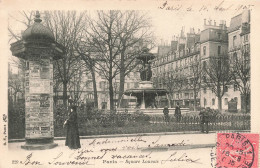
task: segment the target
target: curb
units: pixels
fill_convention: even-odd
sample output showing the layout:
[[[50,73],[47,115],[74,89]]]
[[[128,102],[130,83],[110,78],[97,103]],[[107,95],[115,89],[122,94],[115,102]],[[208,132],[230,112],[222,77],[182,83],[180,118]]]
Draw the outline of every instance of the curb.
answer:
[[[102,135],[96,135],[84,136],[80,136],[80,139],[90,139],[105,138],[109,138],[126,137],[143,136],[150,136],[167,135],[175,135],[192,134],[203,134],[208,135],[204,133],[202,133],[199,131],[190,131],[188,132],[168,132],[150,133],[146,133],[128,134],[120,134]],[[250,130],[226,130],[224,131],[210,131],[209,134],[217,133],[228,132],[250,132]],[[12,139],[8,140],[8,143],[23,142],[25,142],[25,139]],[[67,138],[65,137],[54,137],[54,140],[64,140]]]

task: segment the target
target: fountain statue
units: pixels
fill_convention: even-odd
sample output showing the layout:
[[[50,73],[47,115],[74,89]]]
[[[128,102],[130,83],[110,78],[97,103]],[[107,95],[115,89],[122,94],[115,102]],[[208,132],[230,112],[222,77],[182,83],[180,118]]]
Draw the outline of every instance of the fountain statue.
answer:
[[[167,90],[165,89],[154,88],[153,86],[153,82],[150,81],[152,74],[151,68],[150,61],[154,59],[155,57],[151,52],[150,54],[148,48],[145,48],[142,50],[142,54],[136,57],[137,59],[141,60],[142,64],[142,68],[140,70],[140,74],[141,82],[139,82],[139,88],[135,88],[129,89],[124,92],[124,95],[137,97],[136,98],[136,108],[143,109],[156,109],[158,108],[158,104],[156,100],[156,97],[158,101],[159,96],[167,96]],[[170,103],[168,103],[169,107]]]

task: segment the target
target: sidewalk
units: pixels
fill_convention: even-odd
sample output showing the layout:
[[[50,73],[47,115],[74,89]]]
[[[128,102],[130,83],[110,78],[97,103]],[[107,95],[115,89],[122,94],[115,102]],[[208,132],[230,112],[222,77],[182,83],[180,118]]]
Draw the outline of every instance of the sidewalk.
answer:
[[[175,149],[173,150],[178,150],[198,148],[204,148],[216,146],[215,145],[216,134],[213,131],[208,134],[198,132],[164,132],[164,133],[130,134],[105,135],[91,136],[81,136],[80,138],[82,146],[84,146],[94,140],[97,142],[104,142],[102,147],[106,147],[108,141],[112,142],[115,141],[125,142],[129,142],[129,138],[134,142],[138,143],[138,149],[143,150],[159,149],[170,150]],[[14,140],[9,140],[9,149],[24,150],[19,147],[26,142],[22,139],[18,139]],[[63,149],[65,142],[65,137],[55,137],[54,141],[58,144],[58,148],[62,147]],[[118,147],[119,149],[125,144],[120,143]]]
[[[83,136],[80,138],[81,148],[76,150],[70,150],[65,144],[65,137],[56,137],[54,142],[58,144],[58,146],[54,148],[45,150],[25,150],[20,147],[26,142],[21,142],[21,140],[15,140],[11,143],[8,144],[8,155],[13,157],[6,161],[11,164],[14,160],[23,163],[29,155],[32,162],[36,160],[42,163],[43,165],[52,167],[54,163],[61,164],[66,167],[72,167],[71,163],[80,163],[88,164],[88,167],[109,167],[113,168],[118,167],[122,168],[131,167],[137,168],[138,167],[167,167],[172,168],[174,163],[176,167],[190,167],[209,168],[212,161],[211,153],[215,151],[216,139],[216,132],[211,132],[208,134],[197,132],[167,132],[163,133],[146,134],[116,135]],[[164,163],[164,160],[170,158],[182,158],[187,157],[200,162],[196,164],[192,164],[187,162],[170,162]],[[22,164],[12,165],[13,168],[21,166]],[[81,165],[81,167],[85,167],[87,165]],[[237,132],[235,131],[227,131],[230,132]],[[141,162],[143,164],[136,164]]]

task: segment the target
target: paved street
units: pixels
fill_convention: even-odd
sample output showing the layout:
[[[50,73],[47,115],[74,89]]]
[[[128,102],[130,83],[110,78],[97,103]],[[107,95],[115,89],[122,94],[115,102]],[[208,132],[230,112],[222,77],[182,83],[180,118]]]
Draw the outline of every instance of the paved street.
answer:
[[[39,150],[31,151],[27,151],[20,148],[20,147],[24,142],[9,143],[9,152],[13,157],[8,159],[8,163],[12,163],[20,162],[16,164],[12,164],[12,167],[18,167],[25,164],[28,166],[34,164],[33,161],[37,161],[45,167],[51,167],[55,165],[68,165],[68,167],[77,164],[88,165],[88,167],[145,167],[146,165],[150,167],[195,167],[206,168],[210,167],[211,161],[210,154],[215,141],[215,133],[208,134],[185,134],[163,135],[141,136],[106,138],[99,138],[81,139],[81,149],[77,150],[70,150],[68,147],[64,146],[65,142],[64,140],[56,140],[55,143],[58,143],[58,147],[52,149],[40,151]]]

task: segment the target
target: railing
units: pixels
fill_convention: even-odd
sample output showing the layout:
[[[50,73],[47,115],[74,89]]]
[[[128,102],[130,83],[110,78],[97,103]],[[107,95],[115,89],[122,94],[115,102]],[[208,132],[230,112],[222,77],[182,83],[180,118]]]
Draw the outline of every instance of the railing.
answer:
[[[89,120],[84,116],[78,117],[80,135],[95,135],[118,134],[123,134],[144,133],[167,132],[171,132],[200,131],[201,127],[200,122],[200,115],[182,115],[180,122],[177,122],[174,115],[170,115],[170,121],[167,125],[164,121],[164,115],[149,115],[150,120],[147,122],[136,122],[131,120],[131,117],[126,119],[121,126],[113,125],[108,125],[104,126],[97,120]],[[219,114],[209,119],[209,131],[235,130],[250,130],[250,115],[225,115]],[[65,129],[62,128],[62,124],[65,119],[61,118],[55,121],[54,126],[55,124],[55,136],[65,136]],[[131,116],[130,114],[127,115]]]
[[[250,116],[248,115],[222,115],[220,114],[213,117],[210,117],[209,122],[209,129],[212,130],[216,131],[221,130],[250,130]],[[196,115],[192,116],[182,116],[181,121],[177,122],[174,116],[170,116],[170,121],[173,126],[172,131],[199,131],[200,129],[200,120],[201,122],[200,116]],[[153,124],[160,124],[165,123],[164,120],[164,116],[154,116],[156,115],[152,116],[150,122]]]

